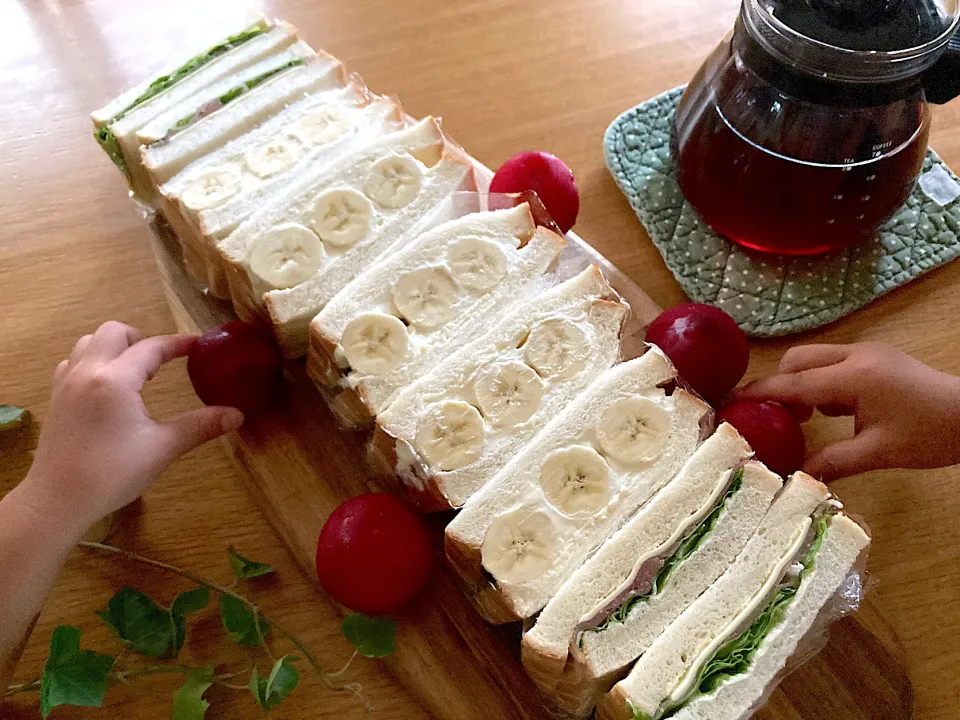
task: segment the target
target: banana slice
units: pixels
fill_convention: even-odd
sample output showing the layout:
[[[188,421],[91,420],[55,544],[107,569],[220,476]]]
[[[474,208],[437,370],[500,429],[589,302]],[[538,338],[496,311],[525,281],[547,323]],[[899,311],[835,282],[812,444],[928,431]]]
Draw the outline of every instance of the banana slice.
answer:
[[[561,378],[571,377],[584,367],[589,353],[589,349],[586,337],[582,329],[572,322],[561,318],[551,318],[533,328],[524,346],[524,359],[543,377],[557,376]]]
[[[452,471],[466,466],[477,460],[482,454],[484,442],[484,426],[482,417],[476,408],[462,401],[448,400],[433,407],[420,422],[415,439],[417,449],[430,465],[437,467],[444,471]]]
[[[481,548],[482,566],[500,583],[520,583],[532,581],[542,576],[552,568],[556,560],[558,547],[557,535],[551,520],[543,511],[520,508],[494,519],[487,530]]]
[[[402,321],[394,316],[376,312],[361,313],[348,323],[341,337],[340,345],[351,368],[359,373],[371,375],[383,374],[397,367],[403,362],[408,346],[407,328]]]
[[[392,298],[397,309],[411,324],[428,329],[438,327],[452,318],[454,314],[454,308],[459,296],[458,288],[446,269],[439,267],[417,269],[401,276],[392,288]]]
[[[311,218],[312,225],[322,240],[334,247],[341,248],[350,247],[363,238],[369,233],[373,207],[369,200],[360,192],[351,188],[335,188],[321,193],[316,199]]]
[[[507,262],[505,254],[499,245],[492,241],[477,237],[465,237],[450,245],[447,254],[448,263],[457,281],[469,290],[485,292],[493,288],[505,277],[507,270]]]
[[[578,445],[555,451],[548,456],[541,467],[540,485],[548,502],[566,515],[574,515],[596,512],[608,503],[610,495],[609,467],[603,457],[591,447]]]
[[[255,240],[251,248],[248,260],[251,271],[272,287],[279,289],[293,287],[311,278],[322,265],[325,259],[325,251],[318,236],[303,225],[288,223],[273,228]]]
[[[294,165],[303,156],[303,149],[299,143],[289,137],[279,137],[252,148],[245,153],[244,160],[247,167],[253,174],[261,178],[266,178],[274,174],[285,171]]]
[[[604,452],[611,457],[621,462],[629,464],[648,462],[656,458],[662,451],[668,438],[670,427],[670,421],[667,413],[660,405],[647,398],[634,396],[620,399],[606,409],[597,427],[597,437]]]
[[[242,176],[239,169],[231,165],[223,165],[209,170],[192,181],[181,192],[180,199],[184,206],[193,211],[198,211],[218,206],[235,194],[242,187]]]
[[[353,130],[354,126],[350,121],[345,112],[337,108],[319,108],[304,116],[287,128],[288,133],[306,145],[312,146],[325,144]]]
[[[474,391],[480,408],[486,419],[496,426],[510,426],[525,422],[531,418],[540,406],[544,392],[544,383],[538,374],[527,365],[519,361],[506,361],[489,364],[483,367],[477,372],[473,382]]]
[[[390,155],[378,161],[373,165],[365,186],[368,196],[381,205],[390,208],[400,208],[411,202],[420,191],[422,173],[418,163],[409,153]]]

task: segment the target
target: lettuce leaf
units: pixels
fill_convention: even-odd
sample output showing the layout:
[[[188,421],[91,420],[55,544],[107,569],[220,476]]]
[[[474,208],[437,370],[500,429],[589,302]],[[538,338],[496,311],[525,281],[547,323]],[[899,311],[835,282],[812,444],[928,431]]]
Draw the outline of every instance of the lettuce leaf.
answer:
[[[104,124],[101,128],[94,132],[94,136],[97,142],[106,153],[114,164],[118,167],[129,182],[130,175],[125,162],[119,142],[108,125]]]
[[[830,515],[826,514],[818,519],[813,541],[801,561],[803,568],[798,575],[783,582],[772,599],[748,629],[722,646],[700,670],[694,691],[659,717],[669,718],[698,696],[712,693],[726,681],[747,671],[754,656],[770,632],[785,618],[787,610],[797,593],[803,581],[814,569],[816,555],[821,546],[830,521]]]
[[[255,88],[276,75],[290,68],[304,64],[304,58],[297,58],[236,86],[212,101],[199,111],[180,119],[171,127],[164,139],[164,141],[212,113],[208,106],[214,105],[214,109],[219,109],[238,97]]]
[[[681,543],[673,554],[665,561],[663,566],[654,579],[650,589],[646,594],[632,596],[615,609],[598,628],[588,628],[583,632],[601,632],[614,624],[621,624],[625,622],[631,611],[639,603],[648,601],[663,591],[671,575],[679,567],[697,551],[714,528],[720,517],[728,500],[741,489],[744,473],[742,468],[734,472],[732,481],[724,496],[711,512]]]

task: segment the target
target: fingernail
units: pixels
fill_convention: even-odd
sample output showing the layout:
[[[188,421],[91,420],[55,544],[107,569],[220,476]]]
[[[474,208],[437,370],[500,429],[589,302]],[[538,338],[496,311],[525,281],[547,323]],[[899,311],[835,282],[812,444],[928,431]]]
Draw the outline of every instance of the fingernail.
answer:
[[[226,433],[234,431],[241,427],[245,419],[244,415],[241,411],[232,408],[223,413],[221,420],[221,427],[223,432]]]

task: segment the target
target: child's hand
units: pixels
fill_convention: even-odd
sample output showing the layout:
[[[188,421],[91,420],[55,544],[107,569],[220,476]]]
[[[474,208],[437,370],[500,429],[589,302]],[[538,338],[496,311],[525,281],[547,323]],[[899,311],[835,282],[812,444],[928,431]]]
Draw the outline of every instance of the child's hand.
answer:
[[[878,344],[850,345],[815,345],[795,347],[784,354],[777,375],[748,384],[736,393],[737,399],[767,399],[800,406],[815,407],[829,416],[851,415],[855,417],[855,436],[827,447],[806,462],[804,471],[828,480],[882,468],[934,468],[960,463],[960,379],[935,370],[894,348]]]
[[[149,417],[139,392],[164,363],[187,354],[196,337],[187,335],[160,336],[143,339],[136,329],[117,322],[107,322],[93,334],[81,337],[68,359],[59,364],[54,375],[50,408],[43,425],[35,459],[21,490],[38,511],[83,533],[92,523],[138,498],[167,465],[184,453],[241,425],[244,416],[236,409],[210,406],[186,414],[171,423],[158,424]]]

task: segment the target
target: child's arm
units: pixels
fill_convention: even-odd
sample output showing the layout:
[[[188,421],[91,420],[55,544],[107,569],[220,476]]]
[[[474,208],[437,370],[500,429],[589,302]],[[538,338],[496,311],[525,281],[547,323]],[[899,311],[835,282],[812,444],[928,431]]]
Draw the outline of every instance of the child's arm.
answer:
[[[196,337],[185,335],[160,336],[143,339],[135,329],[112,321],[79,340],[68,359],[58,365],[53,380],[51,403],[41,431],[35,460],[26,478],[0,501],[0,646],[0,671],[9,664],[71,550],[94,523],[138,498],[167,465],[182,454],[215,437],[238,428],[243,421],[242,413],[232,408],[208,407],[185,414],[171,423],[159,424],[150,419],[139,392],[164,363],[187,354]]]
[[[828,446],[807,461],[803,470],[828,480],[877,469],[894,468],[935,468],[960,463],[960,379],[935,370],[894,348],[878,344],[866,343],[851,345],[811,345],[792,348],[783,356],[777,375],[751,383],[735,393],[738,399],[757,398],[816,408],[830,416],[850,415],[855,418],[855,437]]]

